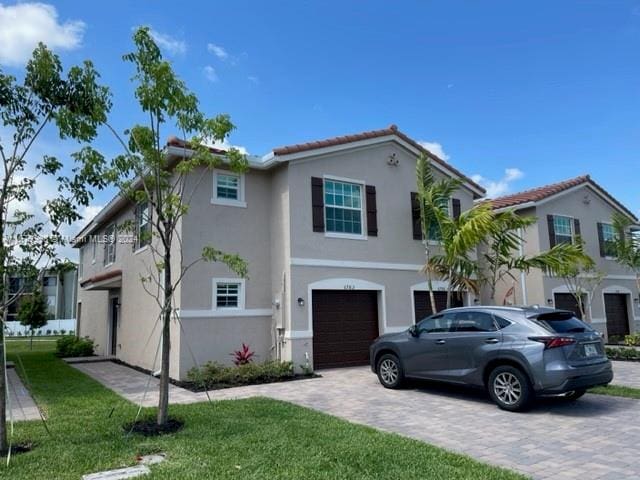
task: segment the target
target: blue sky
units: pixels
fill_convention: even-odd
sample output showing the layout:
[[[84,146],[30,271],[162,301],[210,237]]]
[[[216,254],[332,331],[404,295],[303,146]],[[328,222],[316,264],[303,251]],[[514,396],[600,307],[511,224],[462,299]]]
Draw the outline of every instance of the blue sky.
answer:
[[[452,164],[470,176],[479,174],[493,192],[507,193],[588,173],[636,213],[640,213],[640,1],[543,1],[533,2],[491,1],[402,2],[362,1],[294,1],[268,2],[218,2],[112,1],[108,3],[67,1],[52,2],[49,13],[54,23],[35,30],[53,43],[66,65],[91,58],[114,93],[111,121],[122,130],[143,118],[132,96],[131,69],[120,57],[131,49],[132,27],[149,24],[162,39],[164,52],[210,114],[228,112],[238,128],[230,142],[260,156],[276,146],[383,127],[393,123],[416,140],[439,144]],[[116,143],[105,133],[96,144],[109,155],[119,153]],[[19,59],[5,58],[3,68],[18,75],[22,69]],[[100,193],[95,202],[105,204],[110,193]],[[29,23],[31,15],[22,15],[16,23]]]

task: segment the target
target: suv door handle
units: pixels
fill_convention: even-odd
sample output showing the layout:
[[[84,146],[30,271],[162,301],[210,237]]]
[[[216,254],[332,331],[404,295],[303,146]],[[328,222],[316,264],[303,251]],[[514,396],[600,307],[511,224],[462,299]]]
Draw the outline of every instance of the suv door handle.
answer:
[[[445,340],[441,339],[437,340],[434,342],[439,345],[443,345],[447,342]]]
[[[485,343],[492,344],[496,344],[500,341],[496,338],[489,338],[485,340]]]

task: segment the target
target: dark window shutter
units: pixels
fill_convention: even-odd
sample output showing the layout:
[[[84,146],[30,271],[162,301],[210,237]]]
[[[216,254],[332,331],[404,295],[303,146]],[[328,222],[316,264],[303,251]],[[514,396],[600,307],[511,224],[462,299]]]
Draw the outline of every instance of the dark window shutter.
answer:
[[[316,177],[311,177],[312,203],[313,232],[324,232],[324,202],[323,179]]]
[[[597,225],[597,230],[599,245],[599,252],[601,257],[605,257],[606,255],[606,248],[604,240],[603,229],[603,224],[598,222]]]
[[[576,238],[580,236],[581,236],[580,220],[576,218],[574,218],[574,237]]]
[[[455,220],[459,219],[461,214],[461,204],[460,200],[456,198],[452,198],[452,215]]]
[[[420,210],[417,192],[411,192],[411,207],[412,217],[413,235],[413,239],[418,240],[422,240],[422,231],[420,217]]]
[[[367,232],[369,236],[374,236],[374,237],[378,235],[377,218],[377,211],[376,190],[375,186],[367,185],[366,188],[366,200],[367,222]]]
[[[554,226],[554,219],[553,215],[547,215],[547,220],[549,236],[550,248],[553,248],[556,244],[556,240]]]

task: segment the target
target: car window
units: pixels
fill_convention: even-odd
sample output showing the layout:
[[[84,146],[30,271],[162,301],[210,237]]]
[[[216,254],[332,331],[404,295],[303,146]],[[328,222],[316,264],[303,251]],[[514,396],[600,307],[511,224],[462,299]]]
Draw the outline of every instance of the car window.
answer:
[[[455,316],[454,331],[457,332],[488,332],[495,331],[496,327],[492,315],[484,312],[471,311],[457,312]]]
[[[511,325],[511,322],[501,317],[495,316],[494,314],[494,319],[497,324],[499,329],[502,329],[507,327]]]
[[[454,318],[452,314],[442,314],[429,317],[421,321],[418,325],[418,333],[437,333],[450,332],[453,322]]]
[[[537,322],[547,329],[555,333],[573,333],[590,332],[594,330],[589,325],[575,317],[572,313],[566,312],[554,312],[552,313],[539,315],[536,319]]]

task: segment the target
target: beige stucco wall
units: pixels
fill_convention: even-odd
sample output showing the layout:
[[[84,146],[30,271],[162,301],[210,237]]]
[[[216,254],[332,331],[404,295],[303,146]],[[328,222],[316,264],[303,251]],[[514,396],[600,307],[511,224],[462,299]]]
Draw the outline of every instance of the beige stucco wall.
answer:
[[[600,257],[597,223],[611,223],[611,217],[615,209],[588,185],[583,185],[535,206],[520,210],[520,214],[537,216],[538,222],[526,230],[525,235],[524,251],[528,256],[550,248],[547,215],[562,215],[579,219],[581,234],[587,254],[596,262],[597,268],[607,274],[602,283],[595,290],[591,300],[591,315],[594,327],[606,333],[606,319],[603,293],[623,293],[631,295],[628,304],[631,331],[640,330],[640,307],[633,299],[639,297],[633,274],[614,260]],[[563,279],[550,277],[538,270],[534,270],[525,276],[526,282],[527,303],[545,306],[554,306],[554,292],[561,292],[567,289]],[[496,300],[500,304],[505,293],[512,284],[510,280],[500,285],[497,291]],[[516,298],[518,303],[523,299],[519,272],[514,272],[518,280],[516,284]],[[488,301],[485,295],[482,301]]]

